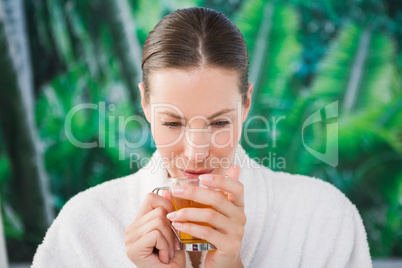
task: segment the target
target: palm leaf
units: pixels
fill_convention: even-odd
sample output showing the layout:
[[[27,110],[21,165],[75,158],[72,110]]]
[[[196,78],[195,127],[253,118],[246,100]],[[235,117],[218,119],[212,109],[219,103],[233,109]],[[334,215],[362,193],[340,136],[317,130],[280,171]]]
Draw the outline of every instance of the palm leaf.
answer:
[[[143,156],[147,156],[152,152],[151,144],[144,144],[140,147],[132,148],[124,143],[126,140],[133,143],[137,142],[144,136],[149,140],[150,133],[146,127],[142,129],[143,125],[139,124],[139,118],[137,118],[123,128],[118,128],[122,121],[126,120],[135,114],[134,110],[123,83],[111,80],[95,80],[84,63],[75,66],[71,66],[69,71],[57,77],[42,89],[42,93],[39,97],[36,108],[37,116],[37,122],[44,145],[47,168],[51,178],[52,189],[54,193],[54,202],[59,210],[64,205],[66,201],[78,192],[110,179],[127,175],[137,170],[137,166],[130,167],[130,154],[134,153]],[[76,110],[71,119],[71,125],[66,125],[67,115],[83,104],[90,104],[91,108]]]
[[[359,111],[386,104],[390,101],[391,97],[392,65],[392,56],[394,52],[392,40],[386,34],[376,31],[371,28],[363,28],[355,24],[347,24],[340,33],[338,38],[329,49],[328,53],[321,63],[320,69],[313,83],[311,91],[312,98],[324,100],[319,105],[326,102],[329,103],[335,101],[340,101],[340,109],[342,114],[348,114],[353,111]]]
[[[63,6],[61,0],[47,0],[47,6],[49,9],[50,18],[50,22],[52,33],[52,38],[56,44],[56,48],[60,57],[64,61],[65,65],[67,65],[74,61],[75,57],[73,50],[71,41],[71,37],[68,30],[68,25],[67,25]]]
[[[137,26],[135,21],[132,16],[130,6],[128,0],[108,0],[103,2],[103,7],[106,12],[105,18],[109,27],[112,38],[114,51],[118,58],[120,63],[121,70],[127,84],[133,105],[136,107],[136,112],[140,111],[140,108],[138,104],[138,91],[137,84],[142,80],[141,60],[142,50],[137,35]]]
[[[244,35],[248,46],[250,61],[250,81],[254,83],[255,91],[254,95],[257,101],[268,102],[279,102],[284,98],[290,94],[287,88],[289,77],[293,74],[295,67],[300,51],[300,46],[296,39],[298,20],[297,12],[289,5],[272,1],[267,1],[255,0],[246,2],[240,11],[235,21],[241,31]]]
[[[273,1],[252,0],[245,3],[235,19],[235,22],[243,34],[246,40],[248,48],[250,61],[250,76],[249,81],[254,84],[253,98],[253,102],[247,127],[263,130],[266,129],[266,121],[272,119],[271,115],[283,115],[283,111],[292,106],[295,96],[289,88],[290,78],[294,71],[294,65],[298,58],[300,53],[300,46],[296,39],[297,33],[298,16],[295,10],[290,5]],[[267,145],[278,138],[267,131],[261,131],[254,134],[249,140],[244,133],[241,142],[247,148],[251,155],[263,157],[267,155]],[[252,140],[259,141],[262,147],[259,148],[253,144]]]
[[[100,75],[100,68],[98,60],[102,55],[97,54],[94,43],[95,43],[90,37],[86,28],[85,27],[84,23],[78,13],[77,8],[74,4],[74,2],[69,2],[66,8],[67,21],[72,31],[71,35],[73,35],[78,42],[77,46],[80,48],[78,61],[81,59],[86,62],[91,74],[91,76],[96,77]]]
[[[400,164],[402,160],[402,141],[397,135],[401,133],[402,113],[400,106],[401,97],[396,97],[390,105],[373,108],[364,112],[339,118],[339,140],[330,140],[330,143],[339,143],[339,166],[335,168],[329,166],[317,159],[301,148],[301,153],[298,154],[298,167],[295,172],[315,176],[330,182],[346,194],[351,201],[357,206],[364,220],[372,253],[377,256],[389,256],[392,252],[393,248],[398,242],[397,238],[399,231],[402,226],[400,220],[402,208],[398,200],[400,199],[402,183],[401,179],[402,171]],[[318,142],[318,138],[325,137],[324,132],[313,132],[318,151],[325,151],[325,141]]]
[[[133,9],[133,13],[136,20],[138,27],[137,31],[140,42],[142,45],[145,41],[145,40],[149,33],[162,18],[166,15],[178,9],[187,8],[197,6],[203,1],[199,0],[185,0],[179,1],[175,0],[169,1],[156,1],[140,0],[135,2],[135,6]]]
[[[285,132],[301,131],[293,126],[300,126],[303,120],[317,110],[335,101],[339,102],[340,116],[336,119],[329,119],[323,114],[321,121],[311,125],[305,132],[304,143],[319,152],[325,153],[329,145],[333,144],[339,146],[339,165],[335,168],[328,166],[305,150],[299,134],[294,137],[285,158],[290,164],[297,163],[290,168],[292,172],[316,176],[331,183],[344,192],[359,209],[365,222],[372,251],[376,256],[388,256],[397,242],[397,236],[401,227],[400,218],[401,208],[398,202],[400,195],[401,183],[400,179],[401,171],[399,163],[402,159],[401,152],[402,147],[400,126],[402,122],[401,101],[400,90],[393,89],[393,63],[392,58],[395,53],[392,40],[384,33],[371,28],[366,28],[353,24],[347,24],[340,32],[337,39],[331,45],[320,65],[309,96],[300,99],[288,118]],[[327,123],[339,123],[339,135],[327,135]]]
[[[373,28],[363,28],[355,24],[347,24],[340,33],[338,37],[330,47],[326,56],[322,61],[319,71],[312,85],[309,101],[312,104],[308,111],[313,111],[335,101],[339,101],[339,108],[342,119],[340,122],[353,111],[355,113],[363,113],[383,107],[390,102],[392,96],[391,83],[393,74],[392,65],[393,44],[391,39],[383,33],[373,30]],[[324,152],[326,151],[326,124],[325,120],[318,124],[310,127],[311,131],[304,138],[308,146],[318,148]],[[347,140],[339,141],[349,145]],[[340,124],[340,131],[345,127]],[[371,124],[368,120],[366,127]],[[304,150],[298,151],[304,154]]]
[[[48,8],[47,1],[24,1],[26,13],[27,34],[29,37],[29,42],[31,53],[32,64],[35,68],[32,69],[34,78],[35,93],[38,93],[38,90],[42,84],[47,82],[53,78],[58,73],[62,71],[66,68],[66,63],[57,48],[57,39],[56,41],[52,30],[54,25],[51,18],[50,9]]]

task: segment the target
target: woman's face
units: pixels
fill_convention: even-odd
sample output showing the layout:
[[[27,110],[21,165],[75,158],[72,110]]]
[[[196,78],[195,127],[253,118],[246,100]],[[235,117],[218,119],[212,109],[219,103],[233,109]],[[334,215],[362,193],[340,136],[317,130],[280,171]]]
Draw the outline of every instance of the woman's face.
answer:
[[[183,176],[194,177],[204,173],[224,174],[234,159],[236,148],[240,138],[243,123],[248,115],[251,102],[252,84],[249,85],[247,102],[243,104],[238,84],[237,74],[227,70],[219,68],[206,67],[202,68],[185,70],[179,69],[166,69],[152,74],[149,81],[151,90],[148,103],[144,98],[144,87],[142,83],[139,84],[142,98],[142,106],[147,119],[150,123],[156,146],[166,166],[171,177]]]

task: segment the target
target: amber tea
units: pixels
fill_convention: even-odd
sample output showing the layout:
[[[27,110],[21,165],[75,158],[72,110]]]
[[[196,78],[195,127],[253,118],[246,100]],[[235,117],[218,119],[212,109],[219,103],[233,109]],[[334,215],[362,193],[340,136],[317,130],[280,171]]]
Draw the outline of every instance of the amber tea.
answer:
[[[175,208],[175,210],[180,210],[179,209],[191,207],[194,208],[212,208],[214,207],[210,206],[196,202],[191,200],[175,197],[171,194],[172,201]],[[179,232],[179,236],[182,243],[208,243],[207,241],[190,235],[182,232]],[[209,225],[210,224],[198,222],[199,223],[196,224],[213,227]]]
[[[153,190],[154,193],[158,193],[159,190],[169,190],[170,192],[171,198],[176,211],[185,208],[210,208],[214,209],[212,206],[199,203],[191,200],[175,197],[171,190],[173,187],[178,186],[190,185],[198,187],[207,187],[201,184],[198,178],[193,178],[182,177],[178,178],[169,178],[169,187],[158,187]],[[177,232],[172,225],[172,230],[176,233],[181,243],[181,248],[187,251],[195,251],[212,250],[217,248],[207,241],[203,239],[198,238],[182,232]],[[213,227],[207,223],[199,222],[194,222],[200,225]],[[227,198],[227,194],[222,192],[226,196]],[[216,189],[214,190],[221,191]]]

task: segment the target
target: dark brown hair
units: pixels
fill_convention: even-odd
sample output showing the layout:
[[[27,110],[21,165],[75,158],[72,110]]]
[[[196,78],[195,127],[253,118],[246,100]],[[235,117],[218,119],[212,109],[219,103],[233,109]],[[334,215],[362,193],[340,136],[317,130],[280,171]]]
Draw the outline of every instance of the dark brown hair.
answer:
[[[149,77],[154,71],[170,68],[185,69],[205,66],[218,67],[234,71],[238,74],[240,91],[242,95],[242,99],[244,104],[247,97],[248,81],[248,67],[249,63],[246,44],[243,36],[237,27],[224,14],[208,8],[197,7],[195,8],[179,9],[163,17],[150,33],[145,41],[143,49],[142,58],[143,81],[145,88],[145,99],[149,102],[149,94],[150,88]]]

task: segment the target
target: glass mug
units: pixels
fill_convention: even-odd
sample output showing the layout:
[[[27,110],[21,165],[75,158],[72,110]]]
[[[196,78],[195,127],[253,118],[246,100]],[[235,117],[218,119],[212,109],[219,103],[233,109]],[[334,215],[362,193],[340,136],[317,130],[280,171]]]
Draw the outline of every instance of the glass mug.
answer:
[[[177,177],[175,178],[169,178],[167,187],[158,187],[151,191],[157,194],[161,190],[169,190],[172,202],[176,211],[185,208],[189,207],[196,208],[210,208],[214,209],[212,206],[199,203],[191,200],[175,197],[172,192],[172,188],[179,186],[192,186],[199,187],[208,188],[200,182],[198,178]],[[180,243],[180,248],[186,251],[196,251],[213,250],[217,248],[214,245],[203,239],[198,238],[188,234],[180,232],[176,230],[171,226],[174,233],[178,239]],[[207,226],[214,228],[207,223],[196,222],[197,224]],[[227,193],[223,193],[226,197],[227,197]],[[221,190],[215,189],[213,189],[219,191]]]

